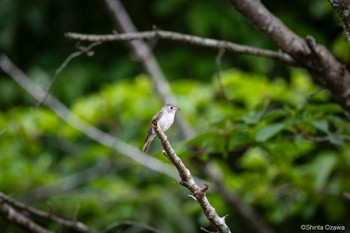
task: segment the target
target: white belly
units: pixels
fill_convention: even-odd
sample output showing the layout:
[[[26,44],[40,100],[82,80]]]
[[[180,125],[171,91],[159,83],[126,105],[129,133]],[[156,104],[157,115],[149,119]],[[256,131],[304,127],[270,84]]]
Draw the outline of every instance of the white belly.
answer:
[[[164,113],[167,115],[163,115],[160,119],[159,122],[158,122],[162,130],[164,131],[168,130],[173,123],[174,122],[174,118],[175,114],[168,113]]]

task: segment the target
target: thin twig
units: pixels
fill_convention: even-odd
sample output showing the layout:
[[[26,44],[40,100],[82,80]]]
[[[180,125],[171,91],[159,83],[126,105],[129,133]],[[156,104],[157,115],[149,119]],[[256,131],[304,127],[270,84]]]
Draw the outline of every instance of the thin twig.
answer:
[[[80,203],[78,203],[76,207],[74,212],[73,221],[76,222],[77,221],[80,208]]]
[[[349,124],[347,124],[343,126],[338,128],[336,131],[332,132],[327,132],[327,135],[323,136],[316,136],[310,135],[303,131],[304,129],[301,128],[296,125],[293,126],[293,130],[294,129],[296,134],[299,135],[306,140],[318,143],[327,142],[331,142],[332,140],[331,135],[340,137],[341,139],[346,141],[350,141],[350,136],[348,135],[342,134],[345,130],[349,128]],[[289,138],[288,137],[285,139],[295,139],[295,136],[293,136]]]
[[[95,233],[96,231],[91,229],[83,223],[78,221],[72,221],[64,219],[55,215],[51,213],[36,209],[23,203],[17,201],[7,196],[1,192],[0,193],[0,202],[5,202],[15,208],[20,209],[29,213],[36,216],[49,220],[58,224],[64,227],[83,233]]]
[[[153,38],[172,40],[190,44],[194,45],[207,47],[217,49],[224,49],[231,52],[241,53],[265,57],[281,61],[287,64],[294,64],[293,59],[288,55],[284,53],[270,50],[257,48],[244,45],[237,44],[232,42],[207,38],[185,34],[170,31],[158,30],[153,31],[149,31],[128,33],[116,34],[112,34],[98,35],[88,34],[74,33],[70,32],[65,34],[66,38],[75,40],[92,42],[97,41],[105,42],[118,41],[128,41],[144,39],[155,39]]]
[[[310,141],[318,143],[325,142],[331,142],[331,137],[329,136],[314,136],[310,135],[300,134],[304,139]],[[341,137],[341,139],[345,140],[346,141],[350,141],[350,136],[348,135],[343,135],[339,133],[335,133],[332,135],[335,135]]]
[[[91,50],[94,47],[101,44],[102,43],[97,41],[90,44],[89,46],[85,47],[80,46],[77,48],[81,51],[77,51],[69,55],[59,67],[55,72],[50,83],[48,90],[47,89],[46,94],[36,105],[36,107],[40,107],[46,100],[53,87],[53,86],[57,79],[59,74],[63,71],[64,68],[75,58],[83,54],[85,54],[89,56],[92,56],[93,54]]]
[[[222,58],[225,52],[225,50],[223,49],[219,49],[218,53],[215,60],[216,64],[216,76],[218,83],[220,91],[222,96],[228,103],[233,104],[230,99],[229,99],[225,90],[225,88],[222,79],[221,71],[222,69],[221,64]]]
[[[218,232],[223,233],[229,233],[231,232],[225,222],[224,218],[220,217],[219,216],[213,206],[209,202],[206,196],[206,191],[208,190],[208,186],[206,183],[203,187],[199,187],[193,178],[189,170],[177,155],[171,146],[166,136],[159,126],[158,122],[155,119],[152,123],[153,130],[155,131],[161,142],[164,149],[164,153],[169,160],[171,161],[178,171],[179,175],[181,179],[178,183],[190,190],[192,194],[200,205],[205,215],[210,222],[214,225]]]
[[[207,233],[215,233],[217,232],[213,232],[208,230],[203,227],[200,227],[200,231],[201,230]]]
[[[127,225],[135,227],[146,230],[149,232],[158,233],[163,233],[163,232],[151,226],[146,224],[133,221],[127,220],[121,220],[116,222],[115,222],[106,227],[105,229],[100,232],[103,233],[107,233],[116,228],[119,226],[123,225]]]

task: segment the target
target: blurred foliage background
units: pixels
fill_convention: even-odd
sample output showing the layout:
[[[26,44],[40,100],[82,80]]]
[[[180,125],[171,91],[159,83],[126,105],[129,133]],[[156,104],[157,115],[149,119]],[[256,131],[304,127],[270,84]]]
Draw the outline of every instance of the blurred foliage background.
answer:
[[[149,41],[154,47],[153,51],[166,75],[181,108],[180,114],[187,118],[197,133],[193,138],[184,141],[175,125],[167,133],[175,149],[196,176],[205,178],[188,146],[196,146],[201,149],[200,161],[216,161],[222,172],[227,186],[241,197],[244,204],[254,209],[263,220],[278,232],[298,232],[301,224],[343,225],[349,227],[349,205],[342,197],[342,193],[350,191],[349,123],[341,107],[334,103],[328,92],[320,87],[305,70],[290,67],[270,59],[231,53],[226,53],[223,58],[221,81],[229,100],[223,98],[219,82],[215,75],[217,51],[170,41]],[[36,102],[8,76],[0,72],[0,191],[29,204],[69,219],[75,216],[92,228],[101,229],[116,221],[131,220],[151,225],[165,232],[200,232],[200,226],[211,228],[198,204],[187,196],[188,192],[167,176],[153,172],[93,141],[67,124],[46,107],[34,108]],[[151,118],[161,107],[161,101],[154,91],[152,82],[144,73],[141,65],[136,62],[125,43],[106,43],[96,47],[93,57],[81,56],[75,59],[62,71],[51,92],[82,119],[138,148],[142,147]],[[108,14],[102,1],[63,0],[59,1],[28,1],[0,0],[0,50],[5,53],[38,84],[47,88],[55,71],[68,55],[75,51],[75,43],[64,38],[65,31],[97,34],[118,31]],[[275,49],[226,1],[186,1],[182,0],[144,1],[122,1],[139,30],[150,30],[154,24],[161,29],[226,40],[257,47]],[[263,3],[288,26],[302,36],[310,35],[330,49],[344,64],[349,64],[350,50],[338,19],[326,0],[289,0],[281,2],[268,0]],[[226,220],[233,232],[253,232],[223,199],[220,193],[212,185],[208,197],[221,216],[228,214]],[[0,218],[0,232],[24,232],[24,231]],[[164,161],[159,142],[154,142],[149,153]],[[51,229],[66,232],[62,228],[42,222]],[[125,231],[127,226],[121,226],[113,232]],[[146,232],[139,228],[129,232]]]

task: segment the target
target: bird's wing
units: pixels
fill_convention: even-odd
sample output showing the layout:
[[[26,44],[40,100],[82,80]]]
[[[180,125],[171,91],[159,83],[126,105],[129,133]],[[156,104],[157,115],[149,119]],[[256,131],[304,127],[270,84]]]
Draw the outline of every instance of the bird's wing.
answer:
[[[159,120],[164,114],[164,112],[163,111],[159,111],[152,119],[152,121],[155,120],[158,122],[159,122]]]
[[[145,144],[149,138],[152,134],[152,125],[150,125],[148,129],[148,131],[145,141]]]
[[[155,121],[159,122],[159,119],[163,116],[164,112],[162,111],[158,112],[152,119],[152,121],[148,129],[147,137],[146,137],[145,141],[146,143],[148,139],[153,133],[153,129],[152,124],[153,120],[157,120]]]

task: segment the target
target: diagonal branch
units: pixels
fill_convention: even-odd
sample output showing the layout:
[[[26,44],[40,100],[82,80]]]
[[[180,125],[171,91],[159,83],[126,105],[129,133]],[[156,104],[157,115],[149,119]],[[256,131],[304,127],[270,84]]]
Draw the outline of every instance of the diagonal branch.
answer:
[[[128,144],[109,134],[105,133],[82,120],[74,114],[64,105],[58,100],[49,94],[44,104],[48,106],[53,111],[64,121],[74,128],[76,129],[95,141],[110,148],[118,153],[122,154],[150,169],[174,178],[177,177],[173,168],[165,163],[142,152],[136,148]],[[0,53],[0,67],[24,89],[37,100],[40,101],[47,93],[38,85],[32,81],[19,69],[12,63],[6,55]]]
[[[328,89],[336,101],[348,112],[350,112],[350,73],[345,67],[345,65],[339,62],[328,49],[321,45],[319,45],[310,37],[304,39],[300,37],[283,24],[283,22],[269,11],[259,0],[247,0],[243,1],[239,0],[230,0],[231,4],[246,17],[249,22],[253,25],[272,42],[283,51],[290,55],[297,65],[306,69],[323,85]]]
[[[124,41],[131,41],[143,39],[163,39],[176,41],[190,44],[200,46],[223,50],[223,49],[228,51],[253,55],[265,57],[281,61],[288,64],[293,64],[294,62],[292,58],[285,53],[279,52],[242,45],[227,41],[201,37],[169,31],[159,30],[152,31],[148,31],[129,33],[117,34],[95,35],[91,35],[76,33],[66,33],[65,36],[66,38],[80,41],[99,42]]]
[[[176,105],[176,97],[172,94],[170,86],[163,72],[156,59],[153,55],[148,46],[144,41],[140,40],[134,40],[129,43],[131,48],[138,59],[143,66],[145,70],[151,78],[155,86],[156,91],[162,100],[166,104],[171,103]],[[130,33],[137,32],[137,28],[136,28],[122,4],[119,0],[104,0],[105,4],[113,19],[119,26],[121,30],[126,33]],[[183,117],[179,115],[176,120],[177,125],[178,124],[182,134],[186,138],[191,136],[195,133],[190,126],[189,122]]]
[[[34,208],[12,199],[1,192],[0,192],[0,205],[7,205],[5,204],[1,204],[2,203],[6,203],[13,207],[8,207],[10,208],[14,207],[23,211],[26,211],[31,214],[51,221],[56,223],[64,227],[83,233],[96,233],[96,231],[91,229],[84,224],[84,223],[77,221],[70,221],[57,216],[47,212],[40,210]]]
[[[328,0],[331,6],[334,8],[338,15],[342,23],[343,28],[346,34],[349,43],[350,45],[350,0]]]
[[[181,176],[181,181],[179,183],[190,190],[194,198],[200,205],[204,213],[209,221],[214,225],[218,232],[223,233],[229,233],[231,232],[225,222],[225,217],[219,217],[215,209],[211,205],[208,200],[206,196],[206,192],[209,187],[206,183],[203,187],[199,187],[193,178],[189,170],[183,163],[179,157],[176,154],[163,131],[161,129],[156,120],[155,119],[152,123],[153,130],[155,131],[161,142],[164,149],[164,154],[174,165],[178,171],[180,178]]]
[[[16,224],[21,227],[29,231],[36,233],[53,233],[53,232],[37,224],[30,219],[26,216],[14,209],[12,206],[5,202],[0,198],[0,216],[1,216],[11,222]]]

